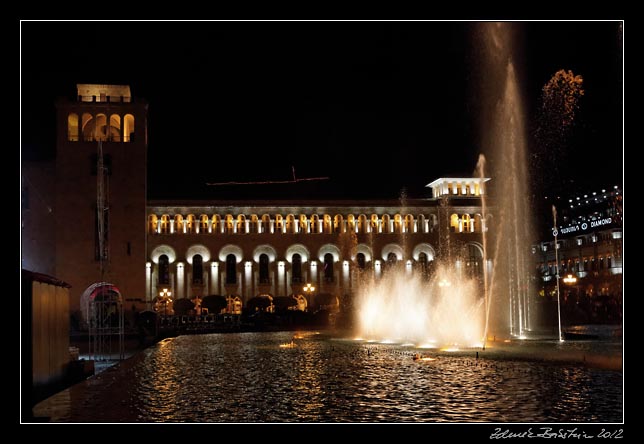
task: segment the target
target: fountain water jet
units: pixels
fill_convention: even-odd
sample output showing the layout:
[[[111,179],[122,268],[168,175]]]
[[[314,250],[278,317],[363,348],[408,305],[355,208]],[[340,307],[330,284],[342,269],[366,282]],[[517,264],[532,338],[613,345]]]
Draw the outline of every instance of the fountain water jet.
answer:
[[[480,27],[484,55],[483,66],[486,82],[482,87],[485,107],[482,113],[484,117],[481,123],[483,144],[494,188],[494,228],[489,235],[496,238],[493,256],[494,269],[488,291],[493,295],[489,317],[490,328],[502,334],[508,331],[511,335],[523,338],[532,328],[532,314],[530,308],[531,280],[530,247],[533,235],[532,214],[530,203],[529,177],[526,136],[522,95],[519,86],[519,77],[514,64],[515,52],[513,44],[516,39],[514,25],[510,23],[482,23]]]
[[[487,157],[496,191],[491,213],[494,223],[490,230],[484,193],[482,198],[483,290],[473,280],[465,280],[451,246],[453,242],[450,233],[444,228],[444,249],[437,258],[438,270],[428,283],[415,276],[409,276],[393,268],[388,270],[383,277],[361,287],[356,302],[360,335],[369,338],[420,341],[439,341],[443,344],[482,344],[484,348],[488,333],[501,336],[509,334],[521,338],[531,329],[529,248],[532,238],[532,220],[529,199],[526,138],[523,107],[518,78],[513,61],[513,34],[512,23],[483,23],[480,28],[485,56],[482,64],[486,81],[482,88],[484,99],[482,143],[486,156],[479,157],[478,174],[483,177]],[[488,252],[488,239],[494,247]],[[440,282],[452,284],[440,286]]]
[[[397,342],[412,342],[417,345],[430,344],[435,346],[456,345],[463,347],[480,346],[483,327],[484,302],[479,293],[478,284],[475,279],[464,279],[454,267],[439,265],[433,277],[429,280],[417,275],[410,276],[401,269],[396,266],[386,270],[380,279],[361,285],[357,298],[357,320],[361,338],[369,339],[390,340]]]

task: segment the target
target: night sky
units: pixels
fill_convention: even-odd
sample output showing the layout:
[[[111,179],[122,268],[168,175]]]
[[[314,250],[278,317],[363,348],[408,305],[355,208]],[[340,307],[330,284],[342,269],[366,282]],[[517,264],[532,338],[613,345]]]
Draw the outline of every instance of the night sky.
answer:
[[[486,78],[480,63],[481,51],[471,22],[21,22],[21,54],[22,158],[27,159],[52,158],[55,151],[55,102],[58,96],[76,97],[76,83],[130,84],[133,95],[149,102],[149,198],[232,198],[267,197],[396,198],[404,188],[410,196],[422,195],[424,185],[441,176],[472,175],[481,150],[481,79]],[[516,60],[525,96],[529,136],[534,130],[541,88],[559,68],[583,76],[585,93],[565,152],[556,154],[561,173],[555,182],[568,184],[566,190],[608,187],[623,182],[622,104],[623,80],[622,22],[525,22],[518,24]],[[207,187],[205,182],[291,180],[293,166],[298,178],[329,176],[330,180],[275,186]]]

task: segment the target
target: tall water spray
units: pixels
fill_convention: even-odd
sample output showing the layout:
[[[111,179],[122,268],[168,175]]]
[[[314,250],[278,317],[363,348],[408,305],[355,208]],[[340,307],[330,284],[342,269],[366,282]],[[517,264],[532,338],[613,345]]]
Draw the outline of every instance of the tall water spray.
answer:
[[[483,260],[483,283],[464,276],[458,251],[454,251],[446,220],[441,221],[439,237],[442,250],[435,259],[436,267],[431,279],[409,273],[405,266],[384,264],[382,274],[376,269],[367,282],[362,282],[356,299],[358,334],[366,339],[405,341],[436,346],[457,344],[461,346],[484,346],[488,337],[512,335],[522,337],[532,328],[530,303],[531,283],[530,251],[532,224],[524,115],[518,77],[514,64],[513,25],[508,23],[482,23],[477,30],[476,41],[483,43],[481,64],[483,81],[480,86],[483,98],[481,144],[486,154],[479,157],[476,174],[481,179],[491,176],[494,193],[485,192],[481,197]],[[443,201],[439,213],[447,211],[448,201]],[[489,209],[486,198],[491,193]],[[407,242],[403,236],[400,244]]]
[[[531,286],[530,248],[533,226],[531,210],[525,122],[522,95],[520,91],[517,71],[514,64],[516,57],[514,24],[508,23],[484,23],[479,25],[483,44],[481,66],[484,79],[481,86],[484,103],[482,122],[482,142],[489,166],[488,170],[493,188],[491,211],[493,222],[488,235],[495,239],[493,253],[494,271],[489,285],[492,303],[490,310],[490,330],[522,337],[533,326],[530,300]]]

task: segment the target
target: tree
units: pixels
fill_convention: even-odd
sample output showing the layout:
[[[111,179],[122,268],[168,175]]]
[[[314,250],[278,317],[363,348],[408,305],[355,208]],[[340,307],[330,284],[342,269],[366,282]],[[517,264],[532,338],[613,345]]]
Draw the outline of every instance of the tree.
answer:
[[[543,86],[535,133],[536,147],[534,156],[536,161],[536,168],[540,174],[532,175],[536,178],[543,178],[545,182],[536,184],[538,188],[557,187],[561,182],[559,175],[559,166],[564,164],[568,153],[568,143],[574,127],[579,107],[580,98],[584,95],[583,79],[580,75],[576,75],[570,70],[561,69],[555,73],[547,83]],[[547,194],[560,191],[556,189],[544,189],[541,191]]]
[[[540,197],[536,202],[547,205],[540,210],[549,215],[548,206],[554,201],[542,199],[543,196],[549,196],[555,199],[563,193],[565,188],[569,194],[571,182],[566,177],[562,177],[561,171],[569,170],[568,158],[573,144],[573,130],[577,126],[577,117],[580,106],[579,101],[584,94],[583,85],[583,79],[580,75],[576,75],[570,70],[561,69],[555,73],[543,87],[537,117],[535,122],[534,139],[535,145],[532,151],[532,180],[533,198]],[[541,232],[548,224],[538,228]]]

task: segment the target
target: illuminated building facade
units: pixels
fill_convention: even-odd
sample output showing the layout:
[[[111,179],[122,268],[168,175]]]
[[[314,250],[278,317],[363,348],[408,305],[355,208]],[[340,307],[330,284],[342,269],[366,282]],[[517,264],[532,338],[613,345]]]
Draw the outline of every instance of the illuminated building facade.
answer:
[[[434,197],[427,199],[408,199],[403,206],[399,201],[325,201],[292,202],[276,201],[254,202],[147,202],[147,229],[146,300],[151,300],[166,287],[179,299],[213,294],[240,297],[244,304],[252,297],[263,294],[274,296],[305,295],[309,307],[323,304],[316,297],[341,299],[354,293],[360,276],[368,274],[377,278],[392,267],[404,267],[410,273],[431,274],[434,263],[449,246],[457,266],[464,274],[482,276],[483,268],[482,235],[484,224],[481,214],[480,195],[484,188],[485,179],[471,178],[443,178],[430,183]],[[317,289],[312,295],[304,290],[308,285]]]
[[[554,229],[549,229],[547,234],[548,238],[532,248],[537,275],[541,281],[541,295],[553,295],[556,290],[556,275],[558,271],[562,281],[560,285],[564,294],[573,293],[577,296],[610,296],[621,300],[623,264],[622,191],[618,185],[572,197],[557,206],[557,247],[555,246]]]
[[[482,233],[487,230],[480,203],[488,178],[441,178],[427,185],[432,197],[389,201],[148,201],[146,196],[147,103],[133,99],[128,86],[79,84],[77,100],[61,100],[57,105],[57,151],[52,186],[39,191],[51,193],[53,205],[23,207],[23,267],[50,274],[71,284],[70,310],[79,310],[81,295],[96,282],[106,281],[117,286],[129,307],[139,310],[152,308],[154,300],[164,290],[177,299],[217,295],[238,297],[244,305],[256,295],[305,296],[311,308],[354,294],[362,274],[377,278],[393,267],[403,267],[410,273],[431,274],[436,259],[451,260],[464,275],[483,276]],[[42,256],[56,258],[43,266],[35,259]],[[50,243],[32,241],[44,236]],[[99,162],[99,145],[104,159]],[[24,181],[23,193],[31,182]]]

